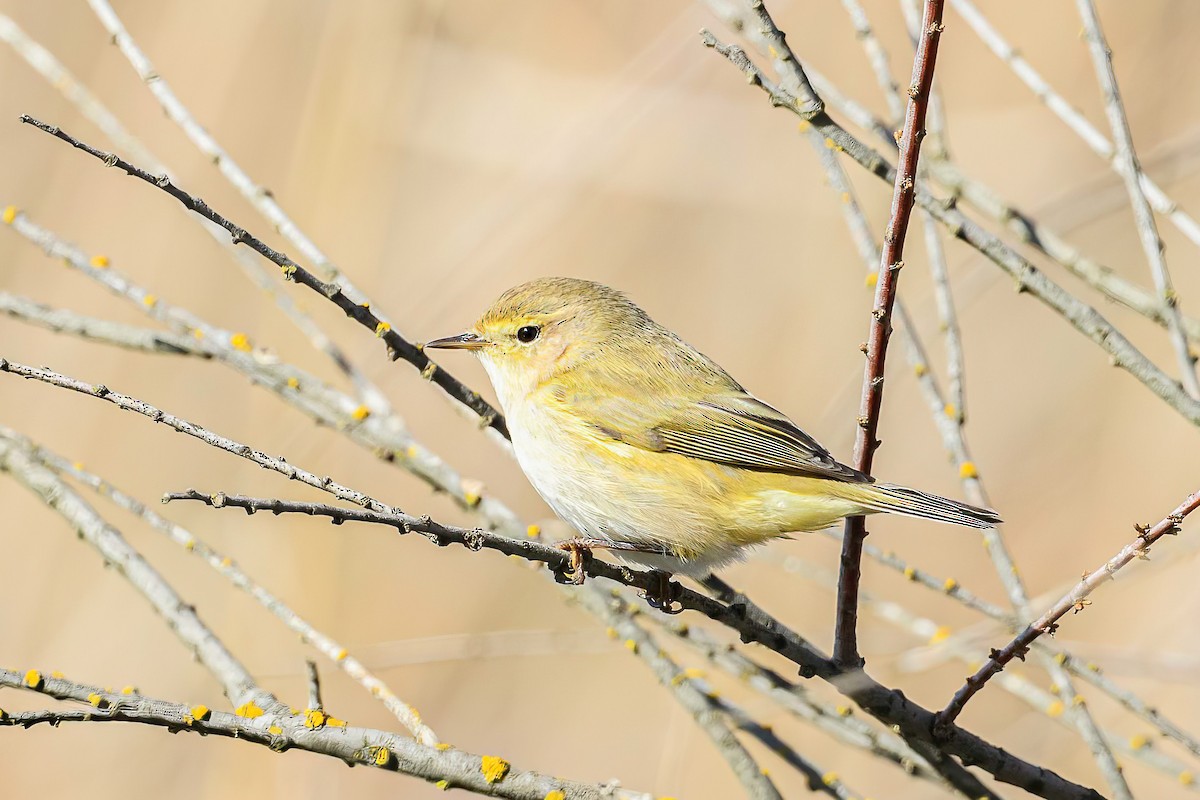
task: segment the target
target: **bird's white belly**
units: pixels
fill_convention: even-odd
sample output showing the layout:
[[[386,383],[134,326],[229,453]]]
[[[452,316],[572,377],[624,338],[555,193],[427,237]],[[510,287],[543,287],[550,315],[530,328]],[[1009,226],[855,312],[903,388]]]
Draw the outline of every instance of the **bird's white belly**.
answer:
[[[703,557],[686,562],[673,555],[672,542],[691,542],[713,527],[713,520],[700,514],[693,498],[682,498],[664,493],[663,476],[640,473],[629,446],[615,441],[607,443],[557,427],[555,415],[526,413],[510,420],[515,454],[528,479],[557,516],[569,524],[581,537],[638,547],[639,551],[613,549],[613,554],[621,559],[668,572],[702,576],[717,567],[741,558],[745,549],[722,537],[707,536]]]
[[[536,490],[557,515],[572,526],[581,536],[618,541],[635,541],[654,538],[651,530],[635,511],[621,502],[621,486],[610,464],[598,454],[576,445],[574,440],[544,425],[538,425],[531,431],[513,427],[514,449],[520,466]],[[608,458],[619,458],[623,456],[610,454]]]

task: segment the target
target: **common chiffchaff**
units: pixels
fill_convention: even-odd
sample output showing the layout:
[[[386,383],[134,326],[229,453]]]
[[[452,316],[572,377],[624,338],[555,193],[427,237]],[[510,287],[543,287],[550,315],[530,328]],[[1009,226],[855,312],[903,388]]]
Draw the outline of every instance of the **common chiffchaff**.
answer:
[[[1001,522],[995,512],[899,486],[880,483],[833,458],[827,450],[778,411],[749,394],[719,366],[661,326],[619,292],[598,283],[568,278],[544,278],[525,283],[502,294],[467,333],[430,342],[425,347],[468,349],[480,357],[506,415],[516,457],[529,480],[552,509],[578,532],[574,547],[610,549],[621,558],[666,572],[699,576],[741,557],[748,548],[794,532],[820,530],[848,516],[887,512],[980,528]]]

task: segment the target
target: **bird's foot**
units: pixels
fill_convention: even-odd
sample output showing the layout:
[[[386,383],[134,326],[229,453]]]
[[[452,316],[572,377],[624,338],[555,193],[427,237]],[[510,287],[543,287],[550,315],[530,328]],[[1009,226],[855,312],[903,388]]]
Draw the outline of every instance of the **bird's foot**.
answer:
[[[650,607],[671,615],[680,614],[684,608],[678,602],[681,589],[680,584],[671,581],[671,574],[657,570],[652,570],[650,574],[654,582],[651,588],[639,595],[644,599]]]
[[[574,585],[582,585],[586,579],[585,561],[591,557],[591,548],[603,543],[593,539],[581,538],[573,538],[558,543],[557,548],[569,553],[568,571],[563,573],[564,582]]]

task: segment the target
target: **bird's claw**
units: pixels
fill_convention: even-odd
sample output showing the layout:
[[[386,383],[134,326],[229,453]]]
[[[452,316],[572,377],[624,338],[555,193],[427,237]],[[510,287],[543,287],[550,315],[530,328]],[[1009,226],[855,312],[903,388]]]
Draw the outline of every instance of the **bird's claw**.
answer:
[[[680,585],[671,581],[671,574],[655,570],[652,574],[656,580],[652,589],[639,593],[639,597],[644,598],[649,606],[666,614],[675,615],[683,612],[683,607],[677,602],[681,589]]]

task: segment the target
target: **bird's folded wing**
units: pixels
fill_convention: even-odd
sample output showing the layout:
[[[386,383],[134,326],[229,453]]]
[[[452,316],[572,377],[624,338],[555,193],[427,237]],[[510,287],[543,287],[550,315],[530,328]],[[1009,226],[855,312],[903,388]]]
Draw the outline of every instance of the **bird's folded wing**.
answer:
[[[619,393],[573,398],[572,411],[604,435],[630,445],[657,452],[666,452],[752,470],[822,477],[859,482],[871,480],[862,473],[836,461],[827,450],[778,411],[743,391],[711,392],[702,397],[664,401],[658,398],[626,399]]]

